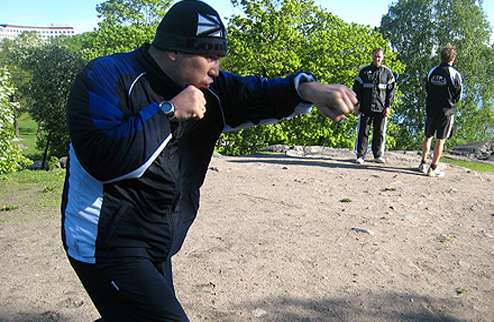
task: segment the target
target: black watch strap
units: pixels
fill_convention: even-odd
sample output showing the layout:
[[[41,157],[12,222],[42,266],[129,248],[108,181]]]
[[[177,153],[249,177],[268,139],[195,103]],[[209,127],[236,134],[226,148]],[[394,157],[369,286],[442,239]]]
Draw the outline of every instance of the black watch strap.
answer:
[[[166,115],[170,122],[172,122],[176,120],[175,108],[174,104],[170,101],[162,101],[159,105],[162,110],[165,114]]]

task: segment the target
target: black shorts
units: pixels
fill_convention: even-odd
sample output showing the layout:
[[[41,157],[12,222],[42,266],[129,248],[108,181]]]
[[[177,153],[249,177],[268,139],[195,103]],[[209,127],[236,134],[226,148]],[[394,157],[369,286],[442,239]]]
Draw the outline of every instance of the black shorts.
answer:
[[[436,132],[436,139],[446,139],[450,137],[452,133],[454,122],[454,115],[444,116],[433,116],[427,115],[425,125],[425,137],[432,137]]]

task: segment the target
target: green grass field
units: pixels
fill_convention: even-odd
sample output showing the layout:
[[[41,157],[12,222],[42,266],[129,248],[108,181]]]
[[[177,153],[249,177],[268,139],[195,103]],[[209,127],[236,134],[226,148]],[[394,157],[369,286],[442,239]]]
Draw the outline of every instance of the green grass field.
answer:
[[[21,207],[28,207],[34,209],[49,209],[54,210],[59,208],[65,174],[65,170],[48,171],[32,170],[27,171],[22,171],[0,176],[0,212],[6,212],[13,211]],[[30,220],[36,217],[35,214],[23,214],[23,218],[16,218],[20,220]],[[0,219],[0,226],[2,225],[8,216],[3,214]]]
[[[24,113],[18,120],[19,126],[19,133],[22,140],[20,143],[28,149],[23,149],[23,155],[24,155],[32,160],[38,160],[43,158],[43,152],[36,149],[36,136],[38,128],[37,122],[31,119],[28,113]]]
[[[490,172],[494,172],[494,165],[478,162],[468,162],[456,160],[447,157],[447,156],[443,156],[440,161],[446,163],[459,166],[470,169],[476,171]]]

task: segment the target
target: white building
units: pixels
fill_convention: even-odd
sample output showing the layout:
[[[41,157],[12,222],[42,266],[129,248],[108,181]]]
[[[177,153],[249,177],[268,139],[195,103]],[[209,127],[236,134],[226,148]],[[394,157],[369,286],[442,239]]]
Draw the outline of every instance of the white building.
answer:
[[[62,35],[73,36],[78,34],[78,30],[73,27],[66,25],[52,25],[44,27],[40,26],[31,26],[11,24],[0,24],[0,40],[6,38],[13,40],[19,35],[26,31],[34,31],[38,33],[42,39],[45,39]]]

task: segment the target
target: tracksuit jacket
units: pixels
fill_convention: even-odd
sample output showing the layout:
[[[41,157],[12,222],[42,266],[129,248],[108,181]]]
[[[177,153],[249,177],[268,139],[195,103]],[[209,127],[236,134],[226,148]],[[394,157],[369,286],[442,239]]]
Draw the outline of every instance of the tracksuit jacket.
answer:
[[[386,107],[391,107],[394,101],[395,85],[395,78],[390,68],[384,65],[378,67],[373,64],[369,64],[361,69],[354,83],[353,89],[356,93],[360,104],[359,112],[368,115],[371,113],[383,113]]]
[[[133,256],[144,257],[160,262],[168,259],[179,250],[199,207],[199,189],[203,182],[216,141],[222,132],[273,122],[310,111],[312,104],[302,99],[297,90],[299,82],[315,80],[312,75],[301,73],[269,80],[253,76],[243,77],[222,71],[208,90],[202,90],[207,100],[207,111],[203,119],[171,123],[159,106],[160,101],[173,99],[182,89],[164,74],[148,53],[149,43],[132,52],[116,54],[91,61],[77,76],[67,103],[67,123],[70,136],[69,159],[62,205],[62,236],[67,253],[76,260],[92,264],[103,258],[108,259]]]
[[[462,78],[460,73],[453,67],[445,63],[443,63],[431,69],[428,75],[426,85],[427,94],[426,107],[426,111],[428,115],[437,116],[445,116],[454,115],[458,101],[461,99],[462,91]]]

